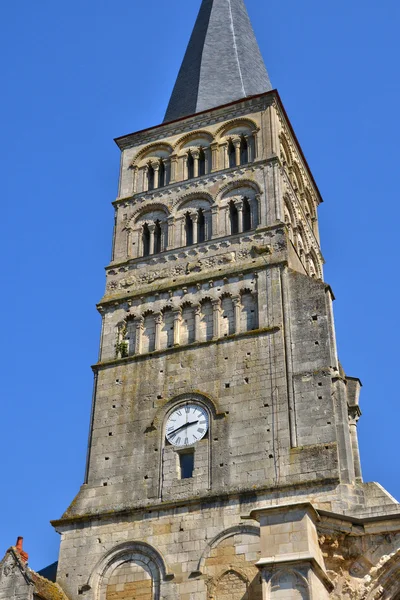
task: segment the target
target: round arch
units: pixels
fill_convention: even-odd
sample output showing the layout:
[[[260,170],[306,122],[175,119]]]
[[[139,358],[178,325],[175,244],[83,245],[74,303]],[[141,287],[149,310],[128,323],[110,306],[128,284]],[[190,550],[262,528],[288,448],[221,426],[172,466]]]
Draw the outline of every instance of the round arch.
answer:
[[[197,130],[187,134],[179,139],[174,145],[173,149],[178,152],[182,150],[184,145],[191,141],[191,140],[195,141],[199,139],[206,139],[209,146],[214,141],[214,137],[209,131],[203,130]]]
[[[132,225],[136,223],[141,217],[148,213],[160,211],[160,212],[164,213],[166,219],[170,216],[170,212],[167,206],[161,203],[150,203],[142,206],[135,210],[131,216],[129,220],[128,228],[132,228]]]
[[[160,587],[161,581],[165,581],[173,579],[174,575],[167,570],[166,563],[161,553],[153,547],[145,542],[131,541],[118,545],[105,554],[98,562],[93,571],[88,581],[87,587],[93,591],[93,596],[94,600],[106,600],[106,591],[108,579],[113,571],[126,562],[137,562],[137,564],[146,564],[153,581],[153,600],[159,600],[160,596]]]
[[[224,137],[236,134],[232,130],[244,128],[251,132],[260,130],[255,121],[248,119],[244,118],[240,118],[229,121],[222,126],[216,131],[215,135],[215,139],[219,141]],[[243,132],[237,132],[239,134]]]
[[[173,148],[170,144],[163,142],[158,142],[154,143],[148,145],[138,152],[132,162],[132,167],[140,166],[138,165],[148,157],[157,152],[165,153],[170,156],[173,152]]]
[[[242,188],[250,188],[254,191],[256,195],[261,195],[262,192],[258,184],[254,181],[247,179],[243,179],[241,180],[237,180],[226,184],[219,189],[217,196],[217,200],[223,199],[224,195],[234,190]]]
[[[202,574],[205,564],[206,560],[210,554],[213,548],[226,539],[235,535],[245,534],[254,536],[260,538],[260,531],[259,527],[246,524],[240,524],[226,529],[217,534],[213,539],[209,541],[204,549],[197,566],[197,571]]]
[[[176,199],[173,204],[173,210],[172,208],[173,214],[177,212],[186,204],[190,203],[191,201],[202,200],[206,201],[210,207],[215,204],[214,197],[210,194],[206,192],[195,192],[193,193],[185,194]]]

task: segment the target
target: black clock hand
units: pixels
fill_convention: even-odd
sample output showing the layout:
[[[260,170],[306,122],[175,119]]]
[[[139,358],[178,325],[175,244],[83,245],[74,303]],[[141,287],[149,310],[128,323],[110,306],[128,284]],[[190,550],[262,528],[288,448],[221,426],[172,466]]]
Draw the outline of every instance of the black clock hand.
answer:
[[[181,430],[191,425],[199,423],[199,420],[195,421],[194,421],[186,423],[176,429],[169,434],[169,436],[171,436],[175,434]]]

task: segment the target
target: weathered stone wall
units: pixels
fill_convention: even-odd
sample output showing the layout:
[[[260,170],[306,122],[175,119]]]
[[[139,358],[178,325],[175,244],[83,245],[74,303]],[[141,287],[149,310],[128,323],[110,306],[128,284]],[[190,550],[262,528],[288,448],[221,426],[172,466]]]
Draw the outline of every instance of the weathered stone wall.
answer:
[[[0,563],[0,600],[32,600],[34,588],[29,582],[22,572],[17,563],[9,552]]]
[[[332,312],[332,295],[323,278],[317,216],[319,194],[277,99],[273,94],[123,138],[118,142],[123,152],[112,262],[107,269],[107,287],[99,308],[103,318],[100,359],[95,367],[95,396],[90,442],[87,481],[57,526],[62,534],[58,579],[72,600],[121,600],[140,593],[153,600],[250,600],[323,598],[330,586],[305,561],[293,569],[264,570],[262,584],[256,562],[262,559],[258,523],[242,519],[254,509],[297,501],[312,501],[317,509],[363,517],[395,511],[396,503],[377,487],[362,486],[355,425],[359,416],[356,379],[349,383],[338,362]],[[194,470],[192,478],[180,479],[179,450],[165,440],[165,424],[173,408],[190,401],[199,403],[207,412],[210,426],[207,436],[194,446]],[[248,140],[248,161],[240,165],[239,141]],[[288,533],[282,530],[277,555]],[[371,565],[379,563],[379,549]],[[228,155],[233,143],[236,155]],[[344,589],[341,579],[335,588]],[[189,150],[194,163],[188,164]]]

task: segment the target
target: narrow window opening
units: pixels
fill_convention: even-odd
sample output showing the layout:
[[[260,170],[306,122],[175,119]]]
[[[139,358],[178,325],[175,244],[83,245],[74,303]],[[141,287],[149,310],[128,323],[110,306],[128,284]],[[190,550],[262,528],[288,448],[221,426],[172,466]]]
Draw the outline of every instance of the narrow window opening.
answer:
[[[181,479],[188,479],[193,478],[194,466],[194,452],[185,453],[179,454],[180,468]]]
[[[199,176],[205,175],[206,171],[206,159],[204,150],[201,148],[200,147],[199,156],[199,163],[198,170]]]
[[[243,165],[248,163],[249,162],[248,143],[245,137],[242,134],[241,138],[240,149],[240,164]]]
[[[192,155],[190,151],[189,150],[187,161],[188,179],[190,179],[194,177],[194,160]]]
[[[164,187],[166,184],[166,172],[164,163],[161,159],[160,161],[159,172],[159,187]]]
[[[145,223],[143,227],[142,239],[143,245],[143,256],[149,256],[150,252],[150,232],[147,223]]]
[[[230,221],[231,230],[231,234],[235,234],[239,232],[239,227],[238,212],[236,207],[233,201],[231,201],[229,205]]]
[[[249,231],[251,228],[251,213],[249,201],[246,197],[243,201],[243,231]]]
[[[198,230],[198,242],[204,242],[205,240],[205,223],[204,214],[202,209],[198,209],[198,220],[197,224]]]
[[[150,163],[148,166],[148,190],[150,191],[154,189],[154,169]]]
[[[193,223],[191,217],[189,213],[186,213],[185,220],[186,241],[186,245],[188,246],[193,244]]]
[[[159,220],[157,220],[155,224],[154,237],[154,253],[156,254],[161,252],[161,226]]]
[[[232,168],[236,166],[236,157],[235,148],[233,143],[232,140],[229,140],[228,147],[228,151],[229,167]]]

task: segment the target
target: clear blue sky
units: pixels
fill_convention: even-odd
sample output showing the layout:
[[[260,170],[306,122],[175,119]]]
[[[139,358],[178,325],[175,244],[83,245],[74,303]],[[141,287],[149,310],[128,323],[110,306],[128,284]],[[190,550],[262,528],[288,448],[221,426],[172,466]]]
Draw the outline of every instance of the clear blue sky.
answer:
[[[1,432],[0,555],[23,534],[32,567],[38,569],[57,559],[59,541],[48,520],[59,517],[77,492],[83,478],[92,387],[90,364],[96,362],[100,327],[95,305],[104,292],[104,267],[109,261],[113,220],[111,201],[116,197],[119,155],[112,138],[161,122],[201,0],[106,1],[102,0],[71,0],[67,2],[20,0],[1,4],[0,54],[2,61],[0,188],[3,202],[0,242],[3,261],[1,305]],[[377,480],[400,498],[398,455],[399,418],[398,365],[399,310],[398,249],[399,231],[398,165],[399,113],[399,1],[339,0],[335,2],[246,0],[273,85],[277,86],[325,201],[320,211],[322,246],[326,260],[325,277],[336,294],[335,310],[340,358],[348,375],[361,377],[363,417],[359,428],[365,480]]]

